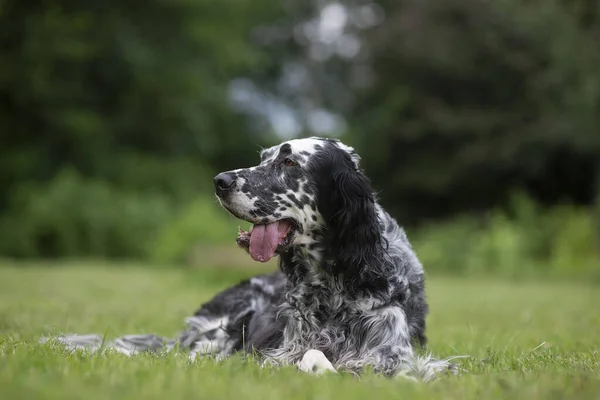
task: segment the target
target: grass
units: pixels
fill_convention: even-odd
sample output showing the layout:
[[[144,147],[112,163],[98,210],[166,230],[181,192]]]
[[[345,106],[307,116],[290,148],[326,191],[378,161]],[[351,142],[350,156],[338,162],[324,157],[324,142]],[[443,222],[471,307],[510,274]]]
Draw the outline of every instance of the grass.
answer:
[[[150,269],[134,265],[118,268],[100,263],[53,265],[38,264],[18,265],[5,262],[0,264],[0,398],[5,399],[130,399],[134,398],[155,399],[292,399],[441,398],[446,399],[527,398],[597,398],[600,391],[600,311],[600,292],[596,286],[572,283],[429,277],[428,291],[431,308],[429,323],[430,350],[439,356],[468,355],[472,358],[459,361],[468,372],[459,377],[447,376],[429,384],[420,384],[399,380],[388,380],[370,375],[358,380],[346,375],[315,377],[304,375],[291,368],[263,369],[235,358],[218,364],[208,360],[190,364],[184,355],[126,357],[118,354],[98,355],[70,354],[60,349],[38,344],[40,336],[58,332],[105,333],[109,337],[130,333],[155,333],[173,337],[183,326],[183,319],[218,290],[253,272],[229,270]]]

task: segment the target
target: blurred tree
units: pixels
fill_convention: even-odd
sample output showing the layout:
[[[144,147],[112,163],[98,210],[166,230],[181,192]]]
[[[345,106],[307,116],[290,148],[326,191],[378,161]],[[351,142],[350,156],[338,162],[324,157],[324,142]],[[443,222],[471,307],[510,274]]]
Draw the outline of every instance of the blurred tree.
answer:
[[[352,132],[349,137],[361,151],[376,186],[385,190],[381,194],[384,203],[408,223],[466,211],[484,210],[505,204],[512,191],[522,188],[544,203],[571,201],[590,204],[594,199],[596,167],[600,158],[600,51],[594,39],[578,28],[577,23],[557,2],[546,2],[544,10],[534,5],[512,0],[491,3],[478,0],[403,0],[383,3],[387,12],[385,22],[367,34],[375,83],[357,95],[354,106],[348,114]]]
[[[9,0],[0,9],[0,122],[2,138],[0,164],[0,209],[6,202],[7,188],[23,180],[49,180],[62,166],[71,165],[87,176],[119,178],[128,155],[143,154],[146,160],[153,157],[160,163],[167,163],[169,158],[189,158],[214,170],[252,162],[256,156],[247,147],[269,140],[269,132],[260,133],[247,128],[247,118],[229,107],[228,91],[230,80],[245,72],[261,68],[264,58],[249,40],[250,28],[264,19],[271,19],[280,9],[264,1],[227,2],[182,0],[175,2],[152,0],[142,4],[130,1],[107,4],[81,1],[23,2]]]
[[[598,192],[594,184],[600,170],[600,52],[596,39],[600,33],[600,5],[592,0],[546,0],[543,4],[518,0],[438,0],[240,1],[234,2],[149,0],[143,6],[127,0],[110,6],[82,1],[20,2],[7,0],[0,7],[0,215],[8,216],[0,233],[23,229],[13,242],[28,243],[18,254],[81,254],[87,248],[115,247],[102,238],[80,245],[77,230],[85,230],[93,220],[98,226],[97,238],[134,236],[119,221],[136,218],[135,230],[157,229],[173,216],[173,201],[210,189],[212,172],[255,163],[257,146],[297,135],[340,135],[357,148],[385,206],[405,224],[507,204],[512,191],[523,189],[545,204],[567,201],[590,204]],[[121,248],[105,250],[109,254],[142,254],[133,239]],[[61,222],[45,204],[52,204],[72,217]],[[149,212],[130,212],[140,199],[147,199]],[[111,204],[122,204],[121,211],[97,204],[99,199]]]
[[[598,28],[598,22],[600,15],[600,4],[595,0],[563,0],[562,4],[564,4],[565,8],[574,15],[581,26],[586,27]]]
[[[143,257],[152,245],[152,239],[182,204],[201,191],[212,192],[212,174],[218,170],[254,163],[259,145],[273,140],[272,130],[259,128],[249,116],[231,107],[231,82],[237,77],[259,72],[268,67],[266,55],[251,40],[252,27],[281,15],[281,6],[265,0],[224,2],[192,0],[102,3],[70,0],[20,2],[7,0],[0,7],[0,253],[15,256],[96,256]]]

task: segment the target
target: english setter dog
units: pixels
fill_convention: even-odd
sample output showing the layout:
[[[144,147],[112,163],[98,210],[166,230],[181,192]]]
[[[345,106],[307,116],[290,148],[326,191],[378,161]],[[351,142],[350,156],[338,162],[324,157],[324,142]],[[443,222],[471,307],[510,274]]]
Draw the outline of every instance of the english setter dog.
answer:
[[[167,340],[153,335],[132,335],[123,337],[104,345],[129,355],[142,351],[169,350],[176,346],[189,351],[192,358],[210,355],[222,358],[238,352],[259,356],[263,363],[279,365],[295,365],[305,372],[349,371],[358,375],[366,368],[389,377],[401,376],[426,381],[445,371],[456,372],[456,367],[449,359],[441,360],[417,354],[416,348],[426,344],[426,315],[428,311],[424,288],[424,271],[402,228],[377,202],[369,181],[359,166],[360,157],[352,148],[337,140],[321,138],[293,139],[262,151],[260,165],[221,173],[214,178],[216,195],[222,206],[236,217],[253,225],[248,231],[240,231],[236,241],[255,261],[266,262],[278,254],[280,271],[251,278],[221,292],[187,319],[187,326],[178,339]],[[56,338],[63,344],[73,348],[99,349],[103,343],[100,336],[67,335]]]

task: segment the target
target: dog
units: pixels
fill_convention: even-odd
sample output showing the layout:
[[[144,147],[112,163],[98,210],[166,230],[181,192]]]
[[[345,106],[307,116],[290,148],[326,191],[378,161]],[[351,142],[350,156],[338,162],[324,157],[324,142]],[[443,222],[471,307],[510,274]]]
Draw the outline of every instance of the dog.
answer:
[[[428,309],[425,293],[424,270],[403,229],[379,204],[369,181],[360,166],[360,158],[354,149],[335,139],[313,137],[289,140],[260,152],[260,163],[256,166],[219,173],[214,179],[216,197],[223,208],[236,217],[253,225],[249,230],[240,230],[236,242],[256,262],[265,262],[279,256],[279,270],[245,280],[219,293],[187,319],[187,327],[177,339],[166,339],[153,335],[132,335],[119,338],[105,346],[130,355],[143,351],[171,350],[176,346],[188,350],[191,359],[206,356],[225,358],[235,353],[250,354],[259,358],[264,364],[295,365],[302,371],[313,373],[346,371],[359,376],[366,368],[388,377],[400,376],[427,382],[443,372],[457,373],[457,366],[448,359],[435,359],[428,355],[418,355],[418,349],[427,345],[426,324]],[[55,339],[68,347],[97,350],[103,346],[101,336],[66,335]]]

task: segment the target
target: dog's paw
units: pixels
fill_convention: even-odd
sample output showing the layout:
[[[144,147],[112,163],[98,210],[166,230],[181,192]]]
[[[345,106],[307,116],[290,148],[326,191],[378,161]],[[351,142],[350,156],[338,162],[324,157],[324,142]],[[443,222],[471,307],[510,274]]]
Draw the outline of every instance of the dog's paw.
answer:
[[[320,350],[311,349],[305,353],[302,359],[298,364],[298,368],[302,371],[308,373],[319,375],[323,374],[327,372],[337,372],[330,361],[327,358]]]

